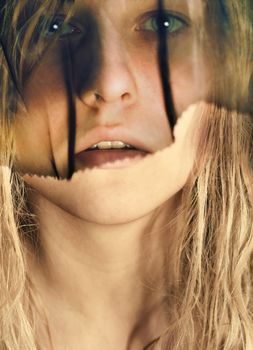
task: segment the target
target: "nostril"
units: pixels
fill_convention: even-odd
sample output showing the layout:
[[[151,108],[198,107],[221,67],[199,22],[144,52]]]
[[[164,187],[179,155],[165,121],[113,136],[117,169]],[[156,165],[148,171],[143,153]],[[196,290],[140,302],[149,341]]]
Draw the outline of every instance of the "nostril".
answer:
[[[124,93],[122,96],[122,100],[126,102],[130,100],[131,97],[129,93]]]
[[[118,99],[116,98],[107,98],[103,96],[103,95],[99,93],[94,91],[89,91],[91,92],[85,92],[81,97],[80,95],[80,100],[88,106],[93,107],[98,107],[101,103],[101,105],[104,103],[111,103],[116,101]],[[132,97],[131,93],[125,92],[119,96],[119,101],[124,102],[122,103],[127,104],[131,103],[132,99]]]

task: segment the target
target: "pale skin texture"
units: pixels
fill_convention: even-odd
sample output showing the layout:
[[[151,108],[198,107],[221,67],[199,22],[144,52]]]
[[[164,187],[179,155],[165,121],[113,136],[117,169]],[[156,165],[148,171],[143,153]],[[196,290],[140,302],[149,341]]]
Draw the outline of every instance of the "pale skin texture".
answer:
[[[186,113],[176,130],[176,141],[171,147],[150,156],[136,164],[124,169],[100,169],[81,171],[74,176],[71,182],[35,176],[25,176],[25,180],[34,190],[30,197],[30,203],[34,203],[34,211],[38,217],[40,225],[39,235],[41,243],[39,260],[29,256],[32,279],[43,301],[55,349],[102,349],[141,349],[165,330],[168,322],[162,284],[163,274],[162,270],[165,251],[168,247],[173,247],[173,232],[160,228],[168,223],[174,212],[174,208],[180,204],[180,191],[190,174],[194,164],[195,152],[194,143],[195,135],[191,127],[197,122],[195,105],[191,111]],[[42,332],[39,328],[40,339],[47,349],[50,345],[41,336]],[[180,163],[179,158],[185,161]]]
[[[98,77],[92,87],[88,87],[76,101],[77,113],[77,149],[83,141],[87,132],[96,127],[129,130],[154,152],[169,147],[125,169],[98,169],[79,171],[69,183],[51,178],[24,176],[25,180],[33,189],[29,199],[39,220],[39,235],[41,243],[38,260],[31,253],[28,257],[32,280],[41,298],[48,320],[54,349],[104,349],[113,350],[124,349],[139,350],[163,332],[167,322],[161,285],[164,250],[174,235],[160,229],[173,215],[174,210],[180,201],[180,192],[190,175],[194,165],[197,137],[194,133],[196,129],[196,114],[193,109],[181,119],[175,132],[177,141],[172,145],[171,131],[166,118],[156,59],[156,42],[154,33],[134,31],[134,21],[142,15],[156,9],[156,2],[147,0],[138,2],[118,1],[115,7],[115,0],[89,2],[89,8],[96,14],[101,27],[101,47],[103,59]],[[24,172],[53,175],[49,159],[53,152],[59,173],[64,176],[66,169],[66,147],[67,143],[66,114],[66,105],[63,86],[53,56],[49,53],[27,84],[25,94],[30,116],[23,114],[16,121],[17,156],[19,168]],[[194,71],[192,58],[190,54],[194,39],[194,22],[171,38],[172,85],[176,109],[179,114],[191,104],[201,99],[199,89],[194,84]],[[166,9],[187,16],[187,2],[179,1],[172,7],[167,5]],[[50,348],[40,322],[40,343],[45,350]],[[77,5],[80,10],[88,6],[84,0],[78,0]],[[94,95],[99,93],[100,99],[95,101]],[[50,63],[54,69],[48,70]]]

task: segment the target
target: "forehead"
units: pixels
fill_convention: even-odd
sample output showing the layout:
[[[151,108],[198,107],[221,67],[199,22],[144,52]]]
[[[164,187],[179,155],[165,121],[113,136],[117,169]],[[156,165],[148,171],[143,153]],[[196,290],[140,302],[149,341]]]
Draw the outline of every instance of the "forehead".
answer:
[[[133,7],[140,7],[157,6],[158,4],[158,0],[91,0],[93,1],[85,0],[74,0],[74,4],[79,7],[85,6],[83,7],[95,7],[99,9],[105,8],[112,7],[118,10],[122,10]],[[199,3],[199,0],[163,0],[164,5],[167,6],[172,7],[177,6],[187,7],[195,3]]]
[[[91,0],[75,0],[73,3],[76,11],[81,10],[92,10],[94,14],[101,15],[105,14],[111,16],[119,17],[123,15],[128,16],[134,16],[137,11],[152,11],[158,8],[158,0]],[[203,5],[203,0],[163,0],[164,8],[167,11],[172,11],[184,14],[184,15],[194,19],[202,17]]]
[[[79,14],[83,11],[90,11],[97,17],[101,20],[108,18],[112,21],[118,19],[119,21],[122,19],[127,20],[136,18],[136,15],[141,14],[141,12],[155,11],[158,6],[158,0],[76,0],[72,2],[74,6],[74,11]],[[203,0],[163,0],[164,10],[167,11],[171,11],[188,17],[194,21],[203,18]],[[217,0],[210,0],[215,1]]]

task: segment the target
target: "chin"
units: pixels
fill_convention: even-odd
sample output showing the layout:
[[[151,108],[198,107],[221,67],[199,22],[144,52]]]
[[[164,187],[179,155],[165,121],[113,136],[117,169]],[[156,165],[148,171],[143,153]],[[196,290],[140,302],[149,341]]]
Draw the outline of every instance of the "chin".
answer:
[[[148,213],[142,211],[140,212],[132,212],[126,211],[116,212],[112,209],[113,210],[109,210],[101,211],[96,213],[92,213],[88,211],[82,212],[80,212],[78,217],[83,220],[87,222],[99,225],[119,225],[129,223],[137,220],[147,215]]]
[[[148,201],[146,192],[142,192],[140,191],[137,193],[133,191],[127,190],[121,187],[118,191],[113,191],[108,189],[104,191],[100,191],[95,196],[93,191],[83,191],[78,200],[74,193],[72,197],[69,193],[64,199],[63,196],[59,202],[55,202],[59,207],[73,216],[85,221],[102,225],[113,225],[122,224],[134,221],[147,215],[154,211],[157,208],[165,202],[163,201],[169,199],[158,196],[152,200]]]

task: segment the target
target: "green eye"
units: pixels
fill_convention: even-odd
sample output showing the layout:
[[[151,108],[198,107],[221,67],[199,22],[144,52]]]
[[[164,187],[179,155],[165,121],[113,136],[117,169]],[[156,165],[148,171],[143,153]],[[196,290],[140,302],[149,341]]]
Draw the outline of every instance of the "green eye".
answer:
[[[185,21],[173,15],[169,14],[166,14],[164,18],[162,24],[168,32],[169,33],[174,33],[176,32],[186,25]],[[159,20],[157,15],[153,15],[147,20],[143,23],[141,29],[147,31],[157,32],[159,28]]]
[[[50,23],[48,27],[45,31],[44,36],[46,37],[50,37],[58,34],[61,37],[67,36],[75,33],[80,32],[77,27],[65,21],[64,18],[59,17],[55,17]]]

